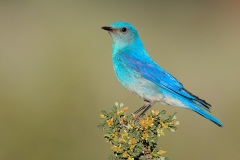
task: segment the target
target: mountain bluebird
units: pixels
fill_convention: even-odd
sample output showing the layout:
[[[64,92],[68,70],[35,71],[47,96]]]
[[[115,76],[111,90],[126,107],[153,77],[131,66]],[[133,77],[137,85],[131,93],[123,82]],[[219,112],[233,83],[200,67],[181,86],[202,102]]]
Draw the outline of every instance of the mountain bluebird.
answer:
[[[133,113],[136,114],[142,111],[138,116],[138,118],[145,114],[145,113],[154,103],[159,101],[166,104],[170,105],[189,109],[194,111],[204,117],[210,120],[219,126],[223,125],[220,121],[209,113],[211,105],[186,90],[180,82],[170,74],[163,69],[150,57],[146,51],[142,42],[139,37],[137,30],[130,24],[125,22],[114,22],[109,26],[105,26],[101,29],[107,30],[110,34],[113,40],[112,49],[112,57],[114,70],[117,77],[120,82],[126,89],[142,98],[145,102],[143,106]]]

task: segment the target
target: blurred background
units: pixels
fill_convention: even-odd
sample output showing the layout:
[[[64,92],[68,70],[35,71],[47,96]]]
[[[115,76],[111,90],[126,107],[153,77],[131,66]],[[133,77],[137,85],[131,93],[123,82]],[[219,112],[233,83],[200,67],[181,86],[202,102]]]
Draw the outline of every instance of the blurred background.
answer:
[[[169,115],[176,112],[181,124],[176,133],[165,132],[166,136],[161,138],[160,143],[162,149],[167,150],[167,155],[171,160],[188,159],[200,160],[205,159],[217,160],[234,159],[239,159],[240,139],[239,117],[240,75],[240,4],[238,0],[220,1],[194,1],[190,2],[168,1],[83,1],[79,0],[57,1],[24,1],[0,1],[0,160],[77,160],[81,159],[92,160],[105,160],[111,153],[109,144],[103,139],[104,132],[96,127],[100,120],[99,114],[101,110],[110,110],[115,102],[122,102],[129,107],[129,114],[142,105],[143,101],[123,88],[114,75],[111,58],[111,38],[108,33],[100,28],[116,21],[125,21],[133,24],[138,30],[148,52],[154,60],[183,83],[188,90],[212,104],[212,113],[224,123],[224,127],[220,128],[214,124],[193,112],[179,108],[163,105],[159,103],[155,104],[153,109],[165,109]]]

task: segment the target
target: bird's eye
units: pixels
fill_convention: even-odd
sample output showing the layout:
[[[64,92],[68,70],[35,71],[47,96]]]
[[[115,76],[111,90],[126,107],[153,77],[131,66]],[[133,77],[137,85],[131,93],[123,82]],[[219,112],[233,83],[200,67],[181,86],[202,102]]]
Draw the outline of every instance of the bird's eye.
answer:
[[[126,32],[127,30],[126,26],[125,28],[124,26],[121,30],[122,32]]]

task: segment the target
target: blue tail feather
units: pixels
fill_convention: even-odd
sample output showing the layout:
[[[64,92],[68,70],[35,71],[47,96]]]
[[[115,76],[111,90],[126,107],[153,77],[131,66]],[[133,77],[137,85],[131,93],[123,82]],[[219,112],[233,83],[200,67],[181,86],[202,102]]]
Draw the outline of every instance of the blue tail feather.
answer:
[[[210,114],[210,113],[205,110],[201,109],[200,107],[196,106],[190,102],[189,101],[186,105],[190,107],[188,108],[194,111],[204,117],[208,119],[214,123],[221,127],[223,126],[222,122],[221,122],[216,118]]]

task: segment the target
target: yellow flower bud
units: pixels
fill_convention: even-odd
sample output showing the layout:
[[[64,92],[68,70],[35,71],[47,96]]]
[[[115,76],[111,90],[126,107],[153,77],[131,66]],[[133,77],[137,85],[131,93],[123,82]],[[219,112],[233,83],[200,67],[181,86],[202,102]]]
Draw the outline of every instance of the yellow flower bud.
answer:
[[[162,150],[161,149],[158,153],[160,154],[158,155],[162,155],[166,153],[166,151]]]
[[[152,114],[154,115],[158,115],[159,113],[160,112],[156,110],[152,110]]]
[[[106,116],[102,114],[100,114],[101,119],[102,118],[106,118]]]
[[[108,126],[112,126],[113,124],[113,118],[110,119],[106,121]]]
[[[160,123],[164,129],[167,129],[168,127],[168,125],[164,124],[161,120]]]
[[[121,111],[126,112],[128,109],[128,107],[125,107],[121,109],[123,110]]]
[[[128,154],[126,150],[123,154],[123,158],[127,158],[128,156]]]
[[[148,139],[148,135],[149,134],[145,133],[143,135],[142,133],[142,138],[146,140]]]

